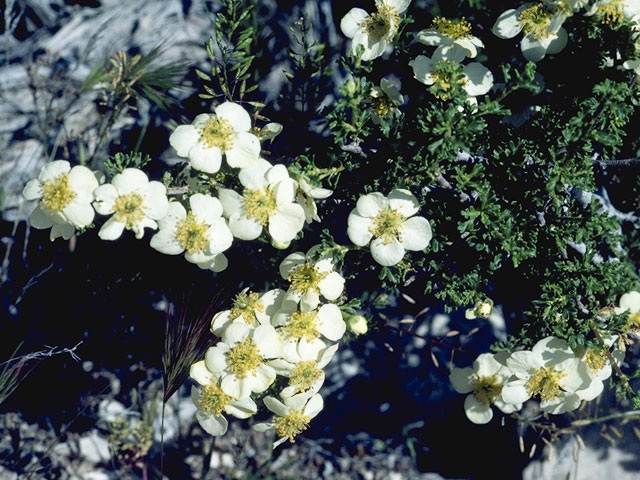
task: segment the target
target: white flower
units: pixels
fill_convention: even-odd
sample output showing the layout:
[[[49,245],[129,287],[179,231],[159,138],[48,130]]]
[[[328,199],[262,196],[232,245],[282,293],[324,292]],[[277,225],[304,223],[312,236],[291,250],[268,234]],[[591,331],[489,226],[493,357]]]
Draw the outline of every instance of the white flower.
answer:
[[[478,318],[488,318],[491,314],[493,310],[493,301],[489,299],[479,300],[475,303],[474,307],[466,310],[465,313],[465,319],[472,320]]]
[[[210,269],[216,272],[224,270],[228,264],[227,259],[222,253],[232,245],[233,238],[231,232],[222,216],[222,205],[218,199],[211,196],[197,193],[189,198],[190,209],[189,213],[179,202],[170,202],[166,216],[158,221],[159,232],[152,237],[150,243],[151,247],[165,254],[172,255],[177,255],[185,252],[186,261],[197,264],[201,269]]]
[[[342,19],[340,25],[341,29],[345,36],[352,39],[351,52],[355,54],[359,45],[364,46],[363,60],[368,61],[380,57],[391,42],[396,33],[401,20],[400,16],[409,6],[411,0],[377,0],[376,5],[376,12],[371,14],[360,8],[352,8]]]
[[[554,54],[559,53],[566,45],[568,37],[566,30],[560,27],[567,17],[567,13],[562,10],[548,7],[541,3],[528,3],[516,9],[510,9],[501,14],[492,28],[492,32],[501,39],[511,39],[522,31],[524,36],[521,42],[521,49],[524,56],[528,61],[539,62],[547,53]]]
[[[220,168],[223,153],[230,167],[239,168],[246,167],[258,159],[260,152],[260,143],[257,137],[251,133],[251,120],[249,115],[240,105],[230,102],[225,102],[214,109],[215,114],[199,114],[191,125],[179,125],[171,135],[169,140],[172,147],[175,148],[178,156],[188,158],[190,166],[197,170],[212,174],[218,172]]]
[[[265,125],[259,132],[259,137],[260,141],[272,140],[276,137],[281,133],[283,129],[283,125],[279,123],[275,122],[270,122]]]
[[[315,246],[310,249],[306,255],[301,252],[295,252],[287,256],[281,263],[279,268],[282,278],[290,282],[289,295],[293,297],[296,302],[300,301],[309,310],[316,308],[319,303],[321,294],[326,300],[335,301],[343,292],[345,280],[340,274],[334,271],[333,258],[329,256],[315,258],[320,246]]]
[[[626,60],[622,65],[624,69],[631,70],[633,70],[635,74],[640,76],[640,60]]]
[[[591,379],[591,383],[588,387],[577,392],[583,400],[591,401],[601,394],[604,388],[604,380],[608,379],[612,373],[612,366],[606,353],[616,341],[617,335],[604,339],[604,348],[600,350],[591,348],[587,348],[584,353],[580,358],[587,366],[587,373]],[[625,354],[621,351],[616,349],[611,354],[618,365],[623,361]]]
[[[598,0],[587,11],[585,15],[590,16],[594,16],[599,19],[602,23],[613,26],[616,26],[626,19],[631,19],[640,14],[640,2],[637,0]]]
[[[62,237],[67,241],[75,232],[76,228],[84,228],[92,223],[95,213],[91,204],[94,192],[102,175],[98,172],[94,172],[83,166],[76,166],[71,168],[69,162],[62,160],[57,160],[47,164],[41,168],[38,178],[29,180],[22,193],[26,200],[40,200],[30,217],[30,225],[37,229],[44,229],[51,228],[50,237],[52,241],[58,237]]]
[[[318,222],[321,221],[318,215],[317,205],[316,205],[315,200],[320,199],[325,199],[332,195],[332,191],[328,189],[312,186],[304,177],[298,177],[295,182],[296,190],[295,198],[297,203],[301,205],[304,211],[306,223],[311,224],[314,220]]]
[[[368,329],[368,323],[367,318],[361,315],[353,315],[347,318],[347,326],[352,333],[356,335],[362,335],[367,333]]]
[[[618,315],[628,311],[629,315],[627,325],[633,328],[640,328],[640,292],[636,291],[631,291],[620,296],[619,306],[614,309],[615,313]]]
[[[317,350],[313,349],[302,350],[299,355],[291,356],[288,361],[284,359],[275,359],[268,363],[275,369],[277,374],[289,378],[289,385],[282,390],[280,394],[281,398],[286,398],[300,393],[304,393],[308,395],[313,395],[318,392],[324,382],[325,376],[323,369],[331,360],[338,349],[338,344],[334,345]]]
[[[112,215],[102,227],[99,232],[99,237],[104,240],[115,240],[120,237],[124,229],[133,230],[137,239],[143,238],[145,227],[156,229],[157,225],[156,221],[164,217],[168,211],[169,204],[166,194],[166,188],[162,183],[155,181],[149,181],[147,176],[143,171],[133,168],[126,168],[120,173],[114,176],[110,184],[101,185],[94,191],[95,199],[94,206],[97,212],[103,215]]]
[[[379,192],[368,194],[359,198],[355,208],[348,217],[348,228],[347,233],[351,241],[358,246],[365,246],[371,242],[371,252],[375,261],[384,266],[392,266],[401,261],[405,254],[405,250],[420,251],[425,249],[431,241],[432,233],[429,223],[425,218],[412,216],[419,211],[419,204],[417,200],[408,190],[398,189],[392,191],[387,198]]]
[[[283,341],[272,325],[260,325],[253,328],[243,322],[232,322],[225,330],[221,340],[215,346],[208,349],[205,356],[205,366],[215,376],[221,378],[220,387],[225,394],[235,398],[243,398],[248,396],[252,393],[260,393],[267,389],[273,382],[276,376],[275,370],[266,363],[269,359],[280,357],[283,350]]]
[[[581,402],[581,397],[577,392],[588,387],[591,381],[586,370],[586,365],[575,356],[565,341],[554,337],[546,337],[538,342],[531,351],[520,351],[512,353],[506,362],[509,368],[516,378],[506,383],[502,391],[502,398],[507,402],[513,404],[523,403],[533,396],[539,396],[542,410],[554,414],[561,414],[578,408]]]
[[[370,93],[371,98],[372,120],[375,124],[379,124],[382,118],[391,117],[396,117],[400,115],[400,111],[397,107],[404,103],[404,98],[401,94],[398,87],[392,82],[386,78],[382,78],[379,87],[373,87]]]
[[[229,423],[221,413],[226,413],[241,419],[247,418],[257,413],[257,405],[250,397],[236,398],[226,394],[222,390],[218,378],[207,369],[204,361],[199,361],[192,365],[190,371],[190,377],[199,383],[199,387],[193,386],[191,390],[191,398],[197,409],[196,417],[201,427],[208,433],[214,436],[225,435]]]
[[[229,227],[235,237],[244,240],[253,240],[261,235],[263,228],[267,228],[271,236],[275,241],[285,243],[291,241],[303,228],[305,221],[305,213],[303,207],[294,203],[294,181],[289,177],[286,167],[282,165],[272,166],[267,160],[259,159],[249,168],[241,170],[239,176],[240,181],[245,188],[242,195],[232,190],[222,188],[218,193],[224,209],[224,214],[229,220]]]
[[[222,336],[226,328],[233,322],[243,322],[253,327],[260,325],[270,325],[272,317],[280,308],[285,291],[280,289],[274,289],[261,294],[255,292],[251,292],[248,287],[240,292],[235,298],[231,309],[219,312],[212,318],[211,331],[218,336]]]
[[[453,88],[451,76],[443,68],[448,60],[439,60],[420,55],[408,63],[413,69],[415,79],[429,86],[434,85],[439,91],[446,92]],[[484,66],[477,62],[472,62],[465,66],[463,70],[462,86],[465,91],[470,97],[474,97],[488,93],[494,83],[494,79],[492,73]]]
[[[310,422],[323,408],[323,399],[318,393],[310,397],[304,394],[299,394],[284,399],[284,403],[274,397],[268,396],[264,398],[264,403],[275,415],[272,421],[263,423],[256,424],[253,428],[258,431],[266,431],[274,427],[279,438],[272,447],[276,447],[288,439],[292,442],[295,442],[295,437],[302,432],[307,429]]]
[[[465,399],[464,406],[466,414],[470,421],[477,424],[486,424],[493,418],[492,404],[505,413],[511,413],[521,409],[522,403],[512,404],[505,402],[501,395],[502,389],[511,376],[509,368],[497,361],[494,355],[486,353],[478,356],[474,363],[472,368],[453,368],[449,378],[456,392],[464,394],[471,393]]]
[[[339,307],[333,304],[326,304],[317,309],[307,309],[302,306],[299,311],[295,302],[284,300],[281,309],[273,318],[273,325],[277,327],[285,342],[284,350],[282,356],[285,360],[292,362],[299,357],[306,357],[313,354],[306,351],[317,352],[326,347],[321,338],[323,337],[331,341],[339,341],[346,331],[346,325]]]
[[[416,40],[426,45],[433,46],[437,46],[437,48],[432,56],[433,60],[447,60],[459,63],[463,61],[465,57],[476,58],[478,48],[483,48],[484,46],[481,40],[471,34],[471,24],[463,18],[460,20],[452,20],[440,17],[436,17],[433,21],[431,28],[420,31],[416,36]]]

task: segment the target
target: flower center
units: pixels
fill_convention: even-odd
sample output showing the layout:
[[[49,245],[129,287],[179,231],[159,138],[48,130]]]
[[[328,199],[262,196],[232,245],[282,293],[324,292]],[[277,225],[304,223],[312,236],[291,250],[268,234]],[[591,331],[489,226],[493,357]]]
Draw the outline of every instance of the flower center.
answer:
[[[265,306],[259,301],[259,293],[248,291],[239,293],[234,300],[230,315],[233,320],[240,317],[244,320],[244,322],[250,325],[255,325],[258,321],[257,313],[265,313]]]
[[[317,266],[311,262],[307,262],[299,265],[292,269],[287,278],[292,285],[292,289],[299,293],[305,293],[311,291],[320,292],[318,284],[327,277],[329,273],[327,272],[321,272]]]
[[[539,395],[542,400],[552,400],[558,397],[562,392],[560,384],[561,379],[566,376],[566,373],[556,369],[541,367],[536,369],[533,374],[527,382],[525,386],[531,396]]]
[[[245,189],[243,195],[245,202],[245,209],[247,216],[257,221],[263,226],[267,226],[269,218],[277,208],[275,194],[271,189],[259,190],[255,190]]]
[[[208,235],[209,225],[203,222],[198,221],[190,211],[185,218],[179,221],[175,237],[178,242],[184,250],[191,254],[199,253],[206,249],[209,246],[210,242]]]
[[[145,217],[144,198],[141,194],[133,191],[132,193],[121,195],[117,197],[114,204],[115,218],[117,222],[125,223],[127,228],[131,228],[139,223]]]
[[[219,417],[226,406],[232,401],[232,397],[223,392],[217,381],[201,388],[199,399],[200,407],[207,413]]]
[[[606,352],[603,350],[599,350],[589,349],[586,354],[585,358],[585,362],[589,367],[593,373],[600,371],[606,365],[607,359]]]
[[[595,15],[600,19],[601,23],[609,26],[613,26],[617,25],[622,22],[624,18],[624,14],[623,9],[626,5],[620,0],[613,0],[608,3],[601,5],[596,9]]]
[[[538,40],[549,37],[551,33],[547,31],[551,23],[552,14],[547,10],[543,4],[539,3],[528,8],[522,11],[519,16],[519,25],[522,29],[525,35],[531,34],[535,40]]]
[[[395,106],[391,99],[385,96],[381,96],[383,97],[372,98],[371,103],[372,109],[375,115],[379,117],[384,117],[389,116]]]
[[[458,63],[442,60],[435,63],[432,70],[429,74],[434,82],[430,89],[433,95],[437,98],[444,100],[451,98],[454,92],[457,87],[463,87],[467,82],[467,80],[462,72],[462,68]]]
[[[290,384],[296,385],[296,393],[300,393],[309,389],[322,377],[322,370],[318,368],[317,362],[313,360],[299,362],[292,370],[290,374]]]
[[[234,136],[235,132],[232,126],[228,120],[213,118],[209,118],[200,130],[200,141],[210,148],[216,147],[225,152],[231,149],[234,143]]]
[[[308,428],[308,425],[311,420],[309,416],[304,415],[301,410],[291,410],[288,415],[275,417],[275,429],[278,436],[288,438],[292,443],[295,442],[295,437],[300,433]]]
[[[640,328],[640,312],[635,312],[637,313],[631,313],[628,318],[627,323],[628,328]]]
[[[399,24],[400,18],[395,9],[377,1],[376,5],[377,11],[371,14],[363,20],[361,26],[367,35],[375,42],[379,42],[387,36],[393,27],[393,26]]]
[[[318,323],[316,311],[306,312],[298,312],[293,313],[290,318],[289,323],[282,328],[288,336],[297,339],[305,339],[309,341],[319,338],[320,334],[317,330]]]
[[[401,235],[401,228],[406,218],[398,211],[390,207],[384,207],[373,220],[368,230],[377,238],[382,238],[384,244],[389,244],[398,239]]]
[[[433,20],[431,28],[435,30],[442,35],[446,36],[454,40],[457,40],[463,38],[470,37],[471,25],[464,17],[459,20],[452,20],[441,17],[437,17]]]
[[[255,374],[255,370],[260,366],[263,360],[259,352],[258,348],[251,339],[248,338],[243,341],[238,343],[227,352],[227,357],[230,372],[240,379],[245,378],[250,373]]]
[[[500,395],[503,386],[498,377],[497,373],[490,376],[481,377],[475,376],[472,382],[472,389],[474,395],[478,401],[483,404],[492,404]]]
[[[63,173],[51,179],[44,181],[42,187],[42,205],[48,210],[54,212],[60,212],[70,203],[74,200],[77,195],[72,189],[69,184],[69,174]]]

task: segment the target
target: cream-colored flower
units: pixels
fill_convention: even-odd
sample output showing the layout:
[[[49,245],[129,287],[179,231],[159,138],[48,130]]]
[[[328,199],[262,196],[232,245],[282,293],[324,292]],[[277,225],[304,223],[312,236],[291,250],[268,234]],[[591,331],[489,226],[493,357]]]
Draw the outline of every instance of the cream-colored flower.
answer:
[[[317,307],[320,301],[320,295],[326,299],[332,301],[338,299],[343,292],[345,280],[339,273],[334,271],[334,265],[333,258],[328,256],[318,256],[319,246],[315,246],[310,249],[306,255],[302,252],[295,252],[287,256],[281,263],[279,268],[281,276],[290,283],[288,294],[296,303],[300,302],[307,308],[311,310]]]
[[[379,192],[370,193],[359,198],[355,209],[349,214],[347,233],[351,241],[358,246],[367,246],[371,241],[371,252],[375,261],[384,266],[391,266],[400,262],[404,256],[406,250],[419,251],[424,250],[430,242],[432,237],[432,231],[427,219],[415,215],[419,209],[419,204],[416,198],[408,190],[398,189],[392,191],[387,198]]]
[[[602,349],[589,348],[585,349],[583,354],[579,357],[583,363],[587,366],[587,372],[592,381],[588,387],[577,392],[583,400],[591,401],[600,395],[604,388],[604,381],[610,377],[612,373],[612,366],[607,353],[615,343],[618,337],[614,336],[605,338],[604,345]],[[619,364],[622,363],[625,353],[615,348],[611,353],[612,358]]]
[[[308,395],[313,395],[319,391],[325,379],[325,373],[322,369],[331,361],[339,346],[335,344],[318,350],[310,349],[301,351],[299,355],[291,356],[289,360],[281,359],[272,360],[269,364],[275,369],[277,374],[289,378],[289,384],[280,393],[281,398],[287,398],[300,393],[304,393]]]
[[[282,358],[292,363],[299,357],[305,357],[321,350],[326,347],[323,338],[333,342],[340,340],[346,331],[346,325],[339,307],[333,304],[325,304],[318,308],[308,309],[302,304],[298,310],[297,303],[284,299],[280,311],[273,317],[273,324],[278,330],[285,342]]]
[[[290,178],[285,165],[277,165],[273,166],[265,160],[259,159],[249,168],[240,170],[239,179],[244,187],[242,195],[230,189],[221,189],[218,194],[224,208],[224,214],[229,220],[229,227],[235,237],[244,240],[252,240],[258,238],[262,232],[263,228],[267,228],[270,235],[275,241],[284,243],[289,242],[302,230],[305,222],[305,213],[303,207],[294,202],[294,181]]]
[[[469,320],[480,318],[488,318],[491,314],[493,310],[493,301],[489,299],[479,300],[475,303],[474,307],[466,310],[465,313],[465,318]]]
[[[243,398],[248,396],[252,393],[259,393],[264,391],[272,384],[276,377],[276,371],[266,363],[282,355],[284,344],[282,338],[271,325],[260,325],[254,328],[243,322],[232,322],[225,330],[221,339],[215,346],[208,349],[205,356],[205,366],[215,377],[221,379],[220,387],[223,393],[234,398]]]
[[[179,202],[170,202],[167,214],[158,222],[159,232],[152,237],[150,244],[152,248],[169,255],[177,255],[184,252],[186,260],[197,265],[203,269],[209,269],[216,272],[224,270],[228,264],[227,259],[222,253],[232,245],[233,237],[222,215],[222,205],[217,198],[198,193],[193,195],[189,198],[190,209],[189,213]]]
[[[91,204],[94,198],[93,194],[103,176],[98,172],[94,172],[83,166],[71,167],[68,161],[57,160],[47,164],[41,168],[38,178],[30,180],[22,192],[26,200],[40,200],[30,217],[30,225],[37,229],[44,229],[51,228],[50,237],[52,241],[61,236],[67,241],[75,232],[76,228],[84,228],[91,224],[96,214]]]
[[[376,5],[376,12],[370,14],[361,8],[352,8],[341,20],[340,27],[345,36],[352,39],[351,51],[354,55],[361,44],[365,50],[361,58],[366,61],[372,60],[381,56],[392,41],[396,33],[401,20],[401,15],[409,6],[411,0],[377,0]]]
[[[375,124],[380,124],[382,118],[396,117],[400,115],[400,111],[397,107],[404,103],[404,98],[400,92],[399,88],[392,82],[386,78],[380,80],[380,86],[374,86],[370,92],[372,120]]]
[[[474,363],[472,368],[453,368],[449,378],[455,390],[459,393],[470,393],[465,400],[464,406],[466,415],[475,424],[486,424],[493,418],[492,404],[505,413],[511,413],[521,409],[522,404],[512,404],[505,402],[501,395],[503,387],[511,376],[511,372],[507,366],[502,364],[491,354],[486,353],[478,356]]]
[[[434,85],[440,92],[446,92],[453,89],[451,76],[445,72],[443,68],[448,60],[438,60],[420,55],[408,63],[413,69],[415,79],[426,85],[430,86]],[[476,61],[464,66],[461,82],[463,88],[470,98],[486,94],[492,87],[494,83],[494,79],[492,73],[484,66]]]
[[[630,20],[634,17],[640,14],[640,2],[637,0],[599,0],[594,3],[587,11],[584,15],[596,17],[600,22],[614,27],[626,20]]]
[[[94,208],[99,214],[111,216],[99,231],[99,237],[104,240],[117,240],[125,229],[134,231],[137,239],[144,237],[144,228],[158,229],[157,221],[163,218],[168,212],[169,204],[166,194],[166,188],[162,183],[155,181],[149,181],[147,176],[143,171],[133,168],[127,168],[113,178],[110,184],[101,185],[94,192],[95,197]]]
[[[433,60],[447,60],[459,63],[463,61],[466,57],[471,58],[477,57],[477,48],[485,48],[481,40],[471,34],[471,24],[463,18],[459,20],[454,20],[438,17],[433,20],[432,26],[428,29],[420,31],[416,36],[416,40],[428,46],[438,46],[432,56]]]
[[[208,370],[204,361],[199,361],[191,366],[190,375],[192,379],[199,383],[199,387],[193,386],[191,392],[191,398],[197,409],[196,418],[201,427],[209,434],[215,436],[225,435],[229,421],[221,414],[225,413],[244,420],[257,412],[257,404],[249,397],[235,398],[223,392],[218,377]]]
[[[530,61],[537,62],[544,58],[547,53],[556,54],[563,50],[567,43],[568,36],[566,30],[561,27],[568,16],[565,9],[560,9],[546,5],[541,2],[536,3],[528,3],[516,9],[509,9],[499,16],[492,29],[493,33],[501,39],[510,39],[523,32],[524,36],[521,42],[521,50],[525,58]]]
[[[257,137],[251,132],[251,119],[249,115],[240,105],[230,102],[225,102],[214,109],[215,114],[199,114],[191,125],[179,125],[170,137],[170,144],[176,151],[178,156],[188,158],[190,166],[197,170],[212,174],[218,172],[220,168],[223,153],[230,167],[239,168],[247,167],[258,159],[260,152],[260,143]]]
[[[304,211],[306,223],[310,224],[314,221],[318,222],[322,221],[318,215],[318,209],[315,201],[319,199],[325,199],[332,195],[332,191],[328,189],[312,186],[304,177],[300,176],[295,181],[295,199],[297,203],[301,205]]]
[[[274,289],[261,294],[250,291],[248,287],[237,294],[233,302],[232,308],[215,314],[212,320],[211,329],[212,333],[218,336],[223,336],[224,332],[229,325],[234,322],[243,322],[253,327],[260,325],[270,325],[272,320],[273,315],[279,311],[285,291],[280,289]]]
[[[275,448],[288,439],[291,443],[295,442],[295,437],[308,428],[310,421],[323,409],[323,399],[318,393],[310,397],[305,394],[299,394],[284,399],[284,403],[276,398],[270,396],[264,397],[264,403],[270,411],[276,414],[270,422],[258,423],[253,428],[258,431],[263,432],[275,427],[276,434],[281,438],[274,443],[273,447]]]
[[[627,325],[633,329],[640,329],[640,292],[634,290],[620,296],[619,306],[614,309],[615,313],[619,315],[628,311],[629,315]]]
[[[516,405],[522,403],[534,396],[541,400],[541,408],[546,412],[554,414],[566,413],[579,407],[582,399],[578,391],[588,388],[591,382],[586,365],[577,358],[564,340],[553,337],[546,337],[538,342],[531,351],[520,351],[512,353],[505,362],[515,377],[506,383],[502,391],[502,398],[508,403]]]

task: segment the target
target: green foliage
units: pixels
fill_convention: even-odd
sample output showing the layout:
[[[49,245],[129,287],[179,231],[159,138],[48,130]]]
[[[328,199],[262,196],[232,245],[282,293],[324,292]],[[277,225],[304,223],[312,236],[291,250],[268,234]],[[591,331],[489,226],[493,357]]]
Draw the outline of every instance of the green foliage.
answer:
[[[104,165],[106,171],[112,176],[123,171],[125,168],[137,168],[139,169],[143,167],[151,161],[151,157],[145,154],[139,152],[123,153],[119,152],[105,160]]]
[[[258,86],[256,76],[251,69],[255,56],[256,45],[258,36],[257,19],[255,12],[257,2],[253,0],[220,0],[220,8],[215,17],[215,43],[213,37],[209,38],[206,47],[206,51],[213,64],[209,74],[196,69],[197,75],[207,83],[203,85],[204,93],[199,94],[201,98],[207,99],[224,97],[227,101],[243,100],[244,96],[256,90]]]

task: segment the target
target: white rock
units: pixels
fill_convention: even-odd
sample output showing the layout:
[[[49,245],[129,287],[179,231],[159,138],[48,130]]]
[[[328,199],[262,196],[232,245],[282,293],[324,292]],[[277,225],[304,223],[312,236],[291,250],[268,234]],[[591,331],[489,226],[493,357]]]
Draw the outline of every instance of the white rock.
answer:
[[[82,479],[85,480],[111,480],[112,477],[111,477],[106,473],[98,471],[91,471],[83,474],[82,475]]]
[[[107,422],[111,422],[115,421],[119,417],[124,416],[127,412],[126,408],[121,403],[114,400],[104,400],[100,402],[98,410],[98,417],[103,420]]]
[[[89,434],[79,439],[79,446],[80,456],[87,460],[87,461],[95,464],[109,461],[111,458],[111,454],[107,440],[94,431]]]

